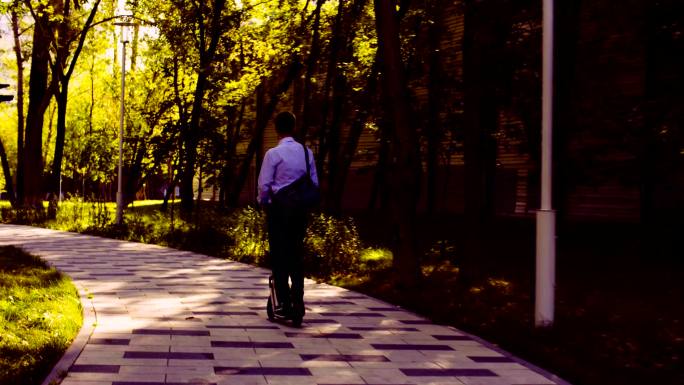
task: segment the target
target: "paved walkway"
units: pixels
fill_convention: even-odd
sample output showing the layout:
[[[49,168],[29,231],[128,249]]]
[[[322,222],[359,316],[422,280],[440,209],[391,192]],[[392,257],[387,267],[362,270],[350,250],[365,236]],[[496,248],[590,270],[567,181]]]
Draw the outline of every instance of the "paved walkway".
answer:
[[[560,384],[564,382],[509,355],[474,337],[452,328],[436,325],[411,313],[364,295],[307,280],[305,299],[308,308],[302,329],[295,329],[269,322],[265,312],[268,270],[173,249],[29,227],[0,225],[0,244],[12,244],[41,257],[72,277],[81,292],[87,319],[77,340],[60,364],[69,369],[62,385],[234,384],[239,385],[287,384],[298,385],[350,384],[410,384],[459,385]]]

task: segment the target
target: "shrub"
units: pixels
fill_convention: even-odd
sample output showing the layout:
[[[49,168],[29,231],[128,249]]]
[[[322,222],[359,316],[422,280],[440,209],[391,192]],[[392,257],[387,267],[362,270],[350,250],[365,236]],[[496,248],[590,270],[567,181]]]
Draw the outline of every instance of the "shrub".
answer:
[[[232,241],[227,251],[230,257],[238,261],[258,264],[264,264],[268,251],[268,238],[265,213],[261,210],[249,206],[233,213],[230,217],[227,232]]]
[[[106,202],[102,200],[97,200],[87,201],[79,197],[74,197],[61,202],[57,207],[55,219],[47,223],[47,227],[60,230],[77,232],[100,233],[112,225],[113,221],[113,216],[111,211]]]
[[[305,241],[304,263],[308,273],[320,277],[328,277],[338,274],[348,274],[359,270],[359,257],[362,246],[356,226],[351,218],[340,219],[322,213],[311,215]]]
[[[389,269],[392,266],[393,254],[390,250],[382,248],[367,248],[362,250],[359,256],[360,265],[359,270],[362,272],[370,272],[372,271]]]
[[[362,247],[356,226],[351,218],[339,219],[321,213],[311,215],[304,244],[304,263],[307,273],[319,277],[328,277],[335,274],[345,274],[356,271],[360,268],[359,257]],[[230,216],[227,232],[232,241],[228,249],[229,257],[239,261],[264,265],[268,254],[268,237],[265,212],[252,207],[248,207],[237,211]]]
[[[2,223],[8,223],[26,225],[41,224],[45,222],[47,218],[46,211],[38,208],[24,208],[2,207],[0,210],[0,216],[2,220]]]

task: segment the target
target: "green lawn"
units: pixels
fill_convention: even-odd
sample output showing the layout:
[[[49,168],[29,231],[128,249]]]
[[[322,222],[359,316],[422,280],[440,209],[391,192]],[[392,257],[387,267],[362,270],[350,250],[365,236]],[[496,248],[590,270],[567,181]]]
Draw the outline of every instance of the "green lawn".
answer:
[[[13,247],[0,247],[0,384],[6,385],[15,384],[27,385],[40,384],[68,347],[78,332],[82,324],[82,310],[76,289],[69,278],[47,265],[39,259]]]

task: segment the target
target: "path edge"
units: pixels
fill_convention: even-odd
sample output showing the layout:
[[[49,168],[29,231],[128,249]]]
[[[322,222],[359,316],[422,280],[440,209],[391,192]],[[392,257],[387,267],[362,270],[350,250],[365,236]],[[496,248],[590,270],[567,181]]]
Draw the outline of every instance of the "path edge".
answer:
[[[51,371],[40,385],[53,385],[60,384],[64,379],[70,368],[82,352],[94,331],[97,321],[97,315],[92,301],[85,292],[85,288],[80,286],[74,285],[77,289],[82,307],[83,322],[79,332],[61,358],[55,365]],[[68,275],[67,273],[62,272],[60,273]],[[69,276],[73,281],[73,277]]]
[[[385,304],[399,309],[418,318],[429,321],[434,325],[441,326],[465,335],[488,348],[513,360],[517,363],[538,374],[554,382],[558,385],[572,385],[571,383],[545,369],[544,369],[521,358],[505,350],[499,346],[484,339],[476,335],[469,333],[450,325],[439,324],[421,315],[402,307],[357,291],[350,290],[340,286],[336,286],[353,293],[357,293]],[[327,285],[334,286],[326,283],[322,282]]]
[[[54,367],[50,373],[40,385],[47,385],[60,384],[63,379],[64,375],[80,355],[94,331],[97,320],[97,315],[92,302],[84,293],[85,289],[76,285],[82,305],[83,317],[83,324],[78,334],[63,356]],[[435,325],[445,327],[466,335],[481,344],[513,360],[517,363],[559,385],[573,385],[559,376],[514,355],[495,344],[487,341],[480,337],[462,330],[450,325],[439,324],[410,310],[364,293],[310,278],[304,277],[312,283],[336,287],[348,292],[359,294],[403,311],[414,316],[428,321]],[[226,258],[222,258],[185,250],[175,249],[179,251],[188,252],[194,255],[212,259],[218,259],[248,266],[257,269],[264,269],[259,266]],[[133,242],[72,232],[66,232],[74,235],[94,237],[125,242]],[[167,246],[152,244],[145,244],[168,249],[174,249]],[[24,244],[14,244],[14,246],[23,249]],[[88,310],[83,304],[85,303],[89,305]],[[47,229],[52,231],[63,232],[58,230]],[[46,260],[47,264],[53,265]]]

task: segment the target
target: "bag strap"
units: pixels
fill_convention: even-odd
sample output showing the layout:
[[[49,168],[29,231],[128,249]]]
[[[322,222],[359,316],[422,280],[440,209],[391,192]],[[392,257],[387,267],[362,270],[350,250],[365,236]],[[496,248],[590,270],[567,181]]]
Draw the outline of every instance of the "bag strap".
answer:
[[[303,142],[301,144],[304,150],[305,160],[307,175],[311,178],[310,170],[309,157],[308,150]]]

